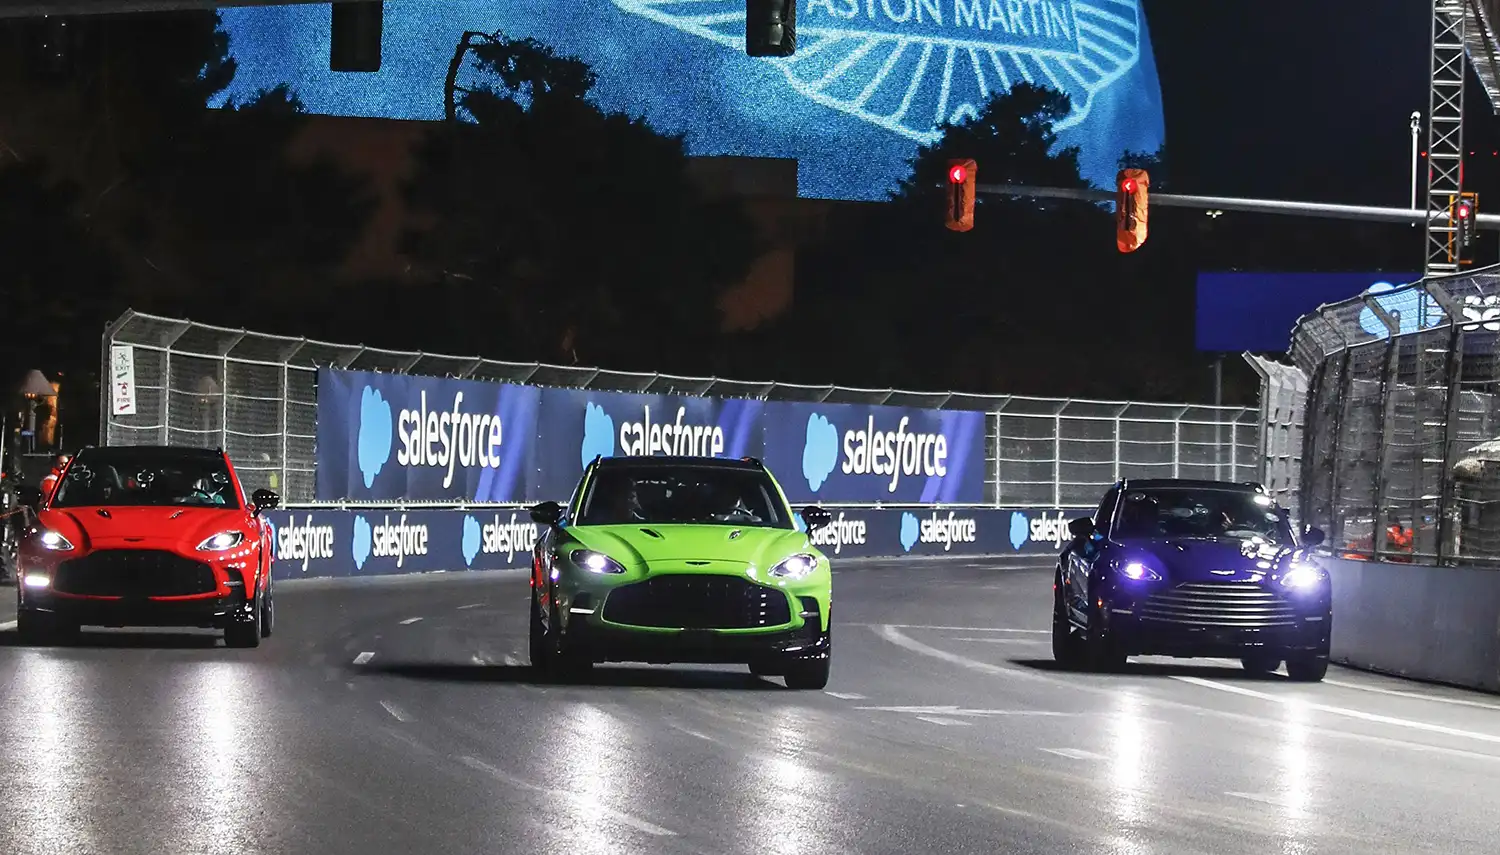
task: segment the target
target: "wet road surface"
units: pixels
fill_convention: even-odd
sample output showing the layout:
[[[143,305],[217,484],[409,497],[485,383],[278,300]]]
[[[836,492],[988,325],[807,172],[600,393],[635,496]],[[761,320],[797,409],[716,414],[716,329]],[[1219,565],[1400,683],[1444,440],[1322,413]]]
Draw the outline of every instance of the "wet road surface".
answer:
[[[1500,699],[1333,668],[1323,685],[1251,678],[1228,661],[1136,660],[1118,675],[1067,675],[1050,664],[1048,570],[971,560],[837,564],[833,678],[826,692],[796,692],[737,668],[599,666],[586,685],[535,684],[525,664],[525,574],[471,574],[361,582],[308,582],[279,586],[277,633],[258,650],[226,650],[211,633],[88,632],[78,647],[22,649],[0,616],[0,851],[8,853],[717,853],[1250,853],[1493,852],[1500,757]]]

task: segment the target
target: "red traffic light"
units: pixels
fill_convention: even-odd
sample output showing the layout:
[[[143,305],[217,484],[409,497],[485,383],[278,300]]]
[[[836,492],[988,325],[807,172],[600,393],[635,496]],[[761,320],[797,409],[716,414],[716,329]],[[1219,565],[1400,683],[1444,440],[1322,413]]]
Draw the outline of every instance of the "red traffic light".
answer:
[[[967,178],[967,173],[965,167],[961,164],[951,166],[949,173],[949,181],[953,184],[961,184],[965,182]]]
[[[1470,206],[1466,204],[1460,204],[1457,209],[1457,216],[1461,219],[1466,219],[1470,217],[1471,213]]]
[[[1127,179],[1122,182],[1121,187],[1122,192],[1129,194],[1132,194],[1136,192],[1137,188],[1136,182],[1132,179]]]

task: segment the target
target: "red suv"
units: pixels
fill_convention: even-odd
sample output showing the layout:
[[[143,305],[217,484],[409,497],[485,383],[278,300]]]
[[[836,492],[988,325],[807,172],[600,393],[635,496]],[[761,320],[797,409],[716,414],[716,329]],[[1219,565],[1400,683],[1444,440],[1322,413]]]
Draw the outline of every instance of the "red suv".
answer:
[[[82,625],[116,627],[199,627],[223,629],[226,647],[255,647],[273,631],[274,613],[271,566],[274,554],[271,527],[263,512],[278,507],[279,497],[269,490],[258,490],[249,498],[225,452],[183,447],[119,446],[83,449],[69,463],[48,496],[31,487],[25,499],[37,511],[19,546],[18,631],[27,641],[72,637]]]

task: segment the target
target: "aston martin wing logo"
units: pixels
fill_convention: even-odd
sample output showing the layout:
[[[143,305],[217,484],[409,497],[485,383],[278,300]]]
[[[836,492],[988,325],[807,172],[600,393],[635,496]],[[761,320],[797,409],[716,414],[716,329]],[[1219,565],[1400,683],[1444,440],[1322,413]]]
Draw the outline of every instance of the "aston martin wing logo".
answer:
[[[936,125],[976,114],[979,105],[1018,81],[1027,81],[1069,93],[1074,112],[1056,126],[1061,131],[1087,119],[1094,97],[1130,72],[1140,61],[1141,14],[1136,0],[798,0],[798,49],[792,58],[756,60],[776,65],[794,89],[811,100],[925,144],[937,139]],[[744,0],[612,0],[620,9],[743,52],[745,15]]]

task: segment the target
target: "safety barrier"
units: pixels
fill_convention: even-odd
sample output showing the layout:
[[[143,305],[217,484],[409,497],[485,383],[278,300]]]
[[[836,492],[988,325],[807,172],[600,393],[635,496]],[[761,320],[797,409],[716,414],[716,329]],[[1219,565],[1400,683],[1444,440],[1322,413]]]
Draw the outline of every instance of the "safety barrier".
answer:
[[[275,578],[372,576],[447,571],[494,570],[527,566],[540,529],[522,508],[432,509],[299,507],[270,512],[276,544]],[[1057,509],[832,508],[832,524],[813,532],[812,541],[832,560],[855,558],[961,556],[1026,556],[1044,562],[1056,555],[1067,536],[1067,520],[1078,513]]]
[[[1403,677],[1500,693],[1500,574],[1490,569],[1434,566],[1327,558],[1321,560],[1330,570],[1333,588],[1332,662]]]
[[[316,497],[319,368],[331,368],[602,391],[821,404],[857,404],[984,413],[984,508],[1090,507],[1120,477],[1172,477],[1259,480],[1263,474],[1258,411],[1247,408],[870,389],[621,372],[588,367],[502,362],[475,357],[393,351],[230,329],[127,311],[105,332],[101,366],[109,380],[103,390],[101,435],[109,445],[182,444],[226,448],[250,489],[270,488],[292,502],[312,502]]]

